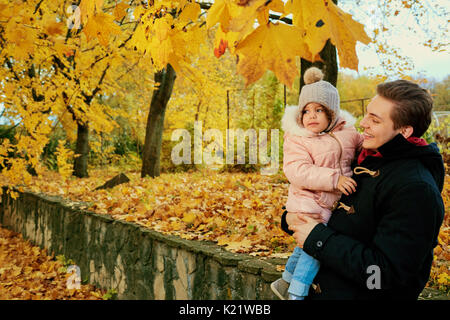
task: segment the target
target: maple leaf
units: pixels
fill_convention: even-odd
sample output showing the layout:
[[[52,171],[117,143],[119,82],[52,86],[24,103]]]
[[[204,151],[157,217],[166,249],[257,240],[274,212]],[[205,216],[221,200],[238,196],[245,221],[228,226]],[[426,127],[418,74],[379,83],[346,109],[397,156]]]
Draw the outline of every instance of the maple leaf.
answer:
[[[233,31],[224,32],[220,26],[215,33],[214,52],[215,56],[218,58],[225,53],[226,49],[228,48],[231,54],[235,54],[235,48],[237,44],[240,39],[240,33],[238,32],[231,32]]]
[[[220,42],[218,47],[214,49],[214,55],[218,58],[219,58],[224,54],[226,49],[228,45],[228,42],[226,40],[220,39]]]
[[[331,41],[336,47],[338,51],[340,59],[340,66],[350,68],[354,70],[358,70],[358,60],[355,48],[356,46],[356,40],[366,44],[370,43],[371,39],[367,35],[364,30],[364,26],[358,22],[355,21],[350,14],[346,13],[331,2],[331,6],[327,6],[327,10],[329,13],[329,21],[331,33]]]
[[[302,41],[303,37],[302,33],[298,28],[282,24],[270,24],[260,26],[236,46],[236,52],[239,57],[237,68],[238,73],[242,74],[246,79],[246,86],[258,80],[264,73],[266,69],[273,71],[281,82],[291,88],[294,79],[298,73],[295,62],[296,56],[309,57],[311,56],[304,42]]]
[[[208,29],[215,25],[216,23],[220,22],[222,29],[227,33],[229,26],[229,22],[232,17],[235,16],[237,12],[240,12],[240,8],[235,5],[231,0],[218,0],[213,2],[214,3],[208,11],[208,13],[206,21],[206,25]]]
[[[114,23],[114,17],[110,15],[102,12],[90,17],[88,21],[83,29],[83,31],[86,36],[88,42],[97,37],[99,41],[105,47],[108,45],[110,36],[113,34],[120,34],[121,31],[119,26]]]
[[[102,8],[103,6],[104,0],[82,0],[79,5],[80,10],[81,14],[81,21],[84,23],[89,20],[90,17],[95,15],[97,13],[101,13]]]
[[[293,24],[305,31],[305,35],[304,39],[313,57],[316,57],[323,48],[329,38],[332,43],[337,48],[341,67],[347,67],[356,70],[358,69],[358,61],[355,49],[356,41],[367,44],[371,41],[364,30],[364,26],[353,19],[350,14],[344,12],[332,2],[324,0],[318,1],[296,0],[289,0],[285,5],[285,12],[293,12]]]
[[[195,3],[188,3],[183,9],[181,13],[178,18],[179,21],[182,22],[196,21],[198,17],[201,12],[201,9],[199,4],[194,2]]]
[[[126,11],[129,7],[129,5],[123,2],[119,3],[115,6],[113,13],[114,16],[117,21],[121,20],[125,15],[126,17],[127,11]]]
[[[269,11],[284,12],[284,3],[280,0],[274,0],[270,1],[264,0],[254,0],[249,2],[245,4],[244,8],[241,8],[239,15],[234,15],[230,23],[230,29],[233,31],[245,31],[249,29],[252,29],[256,18],[261,25],[269,23]],[[237,4],[241,6],[243,5]]]
[[[25,26],[17,24],[11,19],[9,23],[6,25],[5,36],[9,39],[11,43],[10,48],[15,59],[27,59],[28,55],[33,53],[35,49],[34,47],[34,43],[37,38],[37,33],[34,29],[25,27]]]
[[[51,36],[62,34],[65,30],[65,24],[61,22],[57,22],[56,19],[55,15],[51,14],[46,14],[42,19],[42,25],[43,31],[47,34]]]

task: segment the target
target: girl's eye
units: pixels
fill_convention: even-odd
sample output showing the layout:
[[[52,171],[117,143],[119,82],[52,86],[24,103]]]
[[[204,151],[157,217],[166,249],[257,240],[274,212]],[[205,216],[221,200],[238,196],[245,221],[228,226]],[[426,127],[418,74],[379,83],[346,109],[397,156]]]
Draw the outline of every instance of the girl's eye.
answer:
[[[315,111],[317,112],[323,112],[323,109],[320,108]]]

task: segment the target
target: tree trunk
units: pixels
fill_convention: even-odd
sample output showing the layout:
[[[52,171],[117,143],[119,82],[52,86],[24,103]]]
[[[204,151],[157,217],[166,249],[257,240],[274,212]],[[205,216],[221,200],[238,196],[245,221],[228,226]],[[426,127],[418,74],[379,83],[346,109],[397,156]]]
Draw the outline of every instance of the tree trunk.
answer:
[[[329,39],[320,53],[321,59],[322,57],[323,62],[317,61],[313,63],[304,59],[301,59],[301,69],[300,86],[300,90],[305,85],[303,77],[304,73],[309,67],[313,66],[317,67],[323,71],[324,75],[324,80],[327,81],[336,87],[338,74],[338,69],[336,53],[336,48],[331,43]]]
[[[89,128],[88,124],[82,124],[78,123],[77,140],[75,154],[81,156],[77,156],[74,161],[74,170],[73,175],[79,178],[83,178],[88,177],[87,165],[88,161],[89,149]]]
[[[162,141],[162,137],[164,126],[164,120],[166,107],[171,95],[176,76],[174,69],[173,69],[169,63],[166,68],[159,72],[155,73],[155,82],[160,84],[158,88],[154,90],[147,121],[145,141],[143,152],[143,160],[141,173],[141,177],[149,176],[156,177],[160,175],[160,160]]]

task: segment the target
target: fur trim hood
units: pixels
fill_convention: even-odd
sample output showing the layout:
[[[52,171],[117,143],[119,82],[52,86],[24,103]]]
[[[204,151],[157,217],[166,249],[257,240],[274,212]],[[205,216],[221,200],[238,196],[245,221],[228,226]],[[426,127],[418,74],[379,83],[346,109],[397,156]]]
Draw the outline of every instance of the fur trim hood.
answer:
[[[315,134],[306,129],[302,126],[298,125],[296,120],[299,114],[300,110],[297,106],[286,106],[285,112],[282,118],[281,123],[281,128],[285,133],[289,133],[293,135],[304,137],[313,136]],[[335,126],[335,128],[340,125],[343,124],[344,127],[349,127],[353,126],[356,122],[356,118],[352,116],[349,112],[341,109],[340,112],[340,117]]]

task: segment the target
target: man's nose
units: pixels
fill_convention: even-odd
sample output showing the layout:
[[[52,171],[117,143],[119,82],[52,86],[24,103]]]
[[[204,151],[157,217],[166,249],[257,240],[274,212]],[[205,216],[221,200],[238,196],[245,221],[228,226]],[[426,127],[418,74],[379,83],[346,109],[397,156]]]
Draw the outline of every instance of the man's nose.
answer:
[[[365,117],[362,119],[361,120],[359,124],[361,128],[367,128],[366,117]]]

